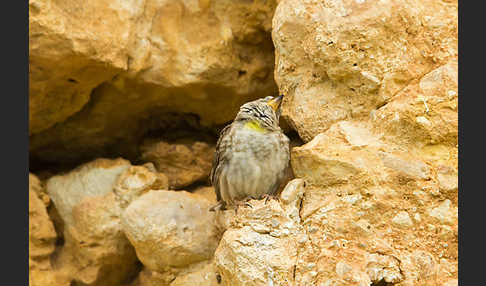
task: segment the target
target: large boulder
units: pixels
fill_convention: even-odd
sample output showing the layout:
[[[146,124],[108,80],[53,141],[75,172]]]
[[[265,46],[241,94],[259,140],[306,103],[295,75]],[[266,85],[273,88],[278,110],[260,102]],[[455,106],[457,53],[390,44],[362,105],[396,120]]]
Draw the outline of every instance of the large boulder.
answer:
[[[272,37],[275,45],[276,57],[275,79],[279,87],[280,92],[286,95],[283,104],[283,116],[297,131],[303,140],[307,142],[337,121],[353,118],[366,118],[374,110],[384,105],[411,82],[418,79],[457,56],[457,1],[418,1],[414,0],[384,1],[375,0],[357,1],[352,0],[319,2],[314,1],[284,0],[279,2],[273,21]]]
[[[405,148],[385,140],[387,136],[375,133],[371,123],[342,121],[333,125],[325,132],[316,136],[311,142],[292,150],[292,165],[296,177],[304,179],[304,198],[300,212],[302,222],[311,243],[306,244],[300,252],[303,258],[297,266],[296,280],[303,285],[341,285],[358,284],[365,285],[387,283],[406,285],[441,285],[451,279],[457,278],[457,244],[458,240],[457,193],[442,189],[437,170],[446,165],[453,170],[456,162],[455,157],[444,158],[424,157],[421,148]]]
[[[69,281],[62,280],[55,272],[52,267],[50,260],[50,256],[55,250],[55,245],[57,237],[53,222],[50,219],[46,208],[50,205],[50,199],[44,195],[44,189],[40,180],[33,174],[29,173],[29,286],[36,286],[59,285],[65,286],[69,285]]]
[[[300,246],[306,237],[301,226],[298,211],[303,194],[302,189],[303,185],[301,180],[292,181],[283,192],[283,200],[282,205],[275,200],[253,200],[249,201],[250,207],[244,207],[239,209],[236,216],[230,217],[227,227],[215,253],[215,264],[220,275],[222,285],[295,285],[295,275]],[[226,212],[233,212],[231,209]]]
[[[141,159],[153,163],[159,172],[161,172],[168,176],[170,189],[179,189],[190,185],[196,182],[207,182],[211,168],[215,150],[214,145],[206,142],[193,140],[182,139],[174,142],[168,142],[164,140],[147,140],[141,147]]]
[[[173,273],[167,272],[161,273],[144,268],[130,286],[184,286],[191,285],[212,286],[216,286],[220,285],[219,279],[213,261],[201,261],[203,262],[196,263],[179,270],[177,276]]]
[[[124,232],[136,251],[138,258],[149,271],[153,271],[168,278],[170,273],[175,273],[173,277],[184,268],[192,264],[211,259],[219,241],[220,233],[215,223],[215,213],[207,211],[212,204],[204,196],[183,191],[173,191],[153,190],[143,195],[131,203],[122,214],[122,227]]]
[[[389,140],[404,145],[441,146],[445,148],[456,147],[458,138],[458,65],[456,57],[446,63],[432,70],[419,79],[408,85],[400,91],[385,105],[374,112],[371,117],[375,130],[385,133]]]
[[[281,93],[285,94],[282,115],[307,144],[292,149],[291,164],[295,176],[304,181],[302,206],[299,210],[301,223],[310,238],[299,251],[295,279],[297,285],[379,285],[384,284],[415,285],[442,285],[457,282],[457,157],[457,1],[328,1],[324,3],[312,1],[281,0],[274,15],[272,35],[276,50],[275,78]]]
[[[129,1],[124,4],[107,1],[67,1],[59,2],[53,1],[31,0],[29,4],[29,129],[30,134],[36,134],[49,128],[57,123],[62,122],[83,108],[89,101],[92,90],[103,82],[111,80],[115,75],[128,68],[128,46],[130,39],[130,32],[134,23],[135,12],[130,8],[135,5],[135,1]]]
[[[64,244],[53,261],[56,268],[69,280],[86,285],[118,285],[135,275],[138,268],[135,251],[123,232],[120,220],[123,209],[130,205],[131,201],[153,188],[167,187],[167,179],[162,175],[158,174],[143,166],[131,166],[129,161],[122,159],[99,159],[85,164],[66,174],[53,176],[46,183],[46,189],[63,223],[63,230]]]
[[[236,2],[223,0],[213,1],[181,1],[146,0],[142,1],[125,1],[121,4],[108,1],[59,2],[51,1],[30,1],[30,121],[31,131],[30,150],[34,158],[44,161],[64,162],[103,156],[135,156],[132,148],[148,130],[162,128],[159,123],[171,119],[171,113],[195,115],[203,126],[211,126],[225,123],[233,118],[242,103],[260,97],[277,94],[277,89],[273,77],[274,55],[270,32],[275,1]]]

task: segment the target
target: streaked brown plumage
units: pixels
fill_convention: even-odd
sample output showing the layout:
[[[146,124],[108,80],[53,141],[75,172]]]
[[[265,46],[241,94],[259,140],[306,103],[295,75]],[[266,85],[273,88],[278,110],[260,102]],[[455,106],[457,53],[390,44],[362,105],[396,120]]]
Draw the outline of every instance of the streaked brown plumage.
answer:
[[[211,182],[215,189],[218,205],[211,208],[212,210],[219,206],[223,209],[228,205],[234,205],[251,198],[260,199],[265,196],[275,196],[280,184],[285,177],[290,158],[289,149],[289,140],[279,127],[280,104],[283,96],[275,97],[268,97],[243,104],[234,121],[221,131],[217,144],[210,177]]]

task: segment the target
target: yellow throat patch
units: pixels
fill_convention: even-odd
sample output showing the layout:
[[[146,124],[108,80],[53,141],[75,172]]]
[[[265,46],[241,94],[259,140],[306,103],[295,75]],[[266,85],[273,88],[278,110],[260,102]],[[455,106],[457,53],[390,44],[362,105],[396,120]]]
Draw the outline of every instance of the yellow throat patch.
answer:
[[[245,125],[246,128],[254,130],[258,132],[265,132],[266,130],[262,127],[258,121],[254,120],[247,122]]]

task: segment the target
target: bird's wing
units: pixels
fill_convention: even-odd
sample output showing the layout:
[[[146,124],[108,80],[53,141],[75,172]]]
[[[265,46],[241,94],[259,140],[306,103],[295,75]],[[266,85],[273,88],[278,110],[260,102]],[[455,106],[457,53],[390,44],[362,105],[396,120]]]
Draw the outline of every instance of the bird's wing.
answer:
[[[287,160],[287,166],[285,167],[289,168],[290,166],[290,140],[282,131],[279,135],[280,137],[280,141],[284,148],[283,148],[285,152],[288,159]]]
[[[289,139],[283,132],[279,132],[279,141],[281,145],[281,151],[284,152],[284,156],[286,157],[285,162],[286,162],[284,168],[273,189],[272,194],[277,194],[281,192],[289,181],[294,178],[293,170],[292,169],[290,163],[290,152],[289,145],[290,141]]]
[[[212,168],[210,174],[210,179],[211,183],[214,187],[217,198],[217,201],[221,201],[221,196],[219,188],[219,178],[221,171],[223,167],[223,163],[228,159],[229,152],[227,152],[226,143],[231,139],[227,136],[232,124],[228,124],[220,133],[220,135],[216,145],[216,148],[212,164]]]

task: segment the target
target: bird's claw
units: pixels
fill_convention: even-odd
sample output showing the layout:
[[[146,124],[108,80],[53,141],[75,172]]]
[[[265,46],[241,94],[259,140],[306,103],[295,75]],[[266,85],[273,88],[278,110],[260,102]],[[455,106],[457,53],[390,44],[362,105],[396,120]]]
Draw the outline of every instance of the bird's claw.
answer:
[[[266,194],[262,196],[264,197],[262,198],[265,198],[264,204],[266,205],[269,200],[272,199],[279,201],[280,201],[279,197],[275,195]]]
[[[236,203],[235,206],[235,214],[237,214],[238,208],[244,206],[245,206],[249,207],[253,209],[253,206],[247,201],[240,201]]]

